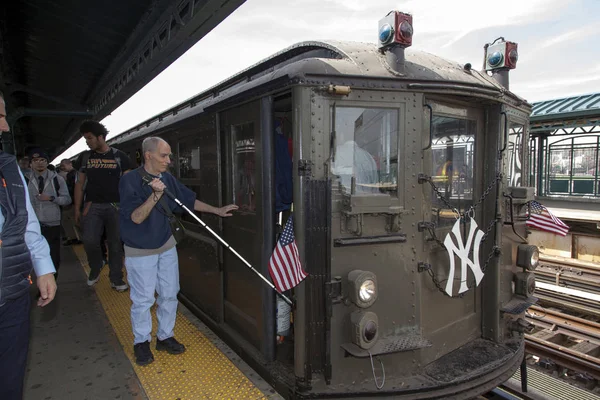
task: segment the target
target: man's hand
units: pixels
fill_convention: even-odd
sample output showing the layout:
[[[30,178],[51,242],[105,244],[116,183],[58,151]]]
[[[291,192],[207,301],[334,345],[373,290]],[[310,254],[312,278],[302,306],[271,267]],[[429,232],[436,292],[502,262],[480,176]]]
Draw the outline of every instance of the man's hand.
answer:
[[[38,195],[38,200],[43,201],[50,201],[52,197],[44,193]]]
[[[74,213],[74,217],[75,223],[78,227],[80,225],[80,221],[81,213],[79,209],[77,208],[75,208]]]
[[[166,187],[164,183],[159,179],[158,178],[154,178],[150,184],[150,185],[154,192],[163,192]]]
[[[57,289],[57,287],[53,273],[50,273],[37,277],[37,284],[40,291],[40,297],[37,303],[38,306],[43,307],[50,303],[54,299]]]
[[[238,206],[234,204],[230,204],[230,205],[225,206],[217,209],[217,210],[216,214],[222,217],[229,217],[233,215],[230,212],[238,209]]]

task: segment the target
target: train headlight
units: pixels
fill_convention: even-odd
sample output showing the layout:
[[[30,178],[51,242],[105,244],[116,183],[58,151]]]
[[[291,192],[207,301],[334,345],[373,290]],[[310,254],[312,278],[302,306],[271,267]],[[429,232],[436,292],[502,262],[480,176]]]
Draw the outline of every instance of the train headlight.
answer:
[[[378,293],[376,276],[373,272],[359,270],[355,270],[348,273],[349,292],[349,296],[352,302],[361,308],[365,308],[371,306],[377,298]]]
[[[374,346],[377,341],[379,332],[378,318],[376,314],[372,312],[356,311],[351,314],[352,336],[352,342],[356,345],[364,349],[369,349]]]
[[[517,253],[517,260],[516,262],[517,266],[531,270],[535,270],[539,263],[539,250],[537,246],[522,244],[518,246]]]

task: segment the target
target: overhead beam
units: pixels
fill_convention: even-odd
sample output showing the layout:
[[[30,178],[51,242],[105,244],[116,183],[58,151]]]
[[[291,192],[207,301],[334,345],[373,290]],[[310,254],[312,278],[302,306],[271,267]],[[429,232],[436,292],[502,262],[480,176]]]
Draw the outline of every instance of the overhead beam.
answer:
[[[146,21],[156,21],[152,26],[138,26],[137,33],[141,30],[147,33],[142,41],[128,40],[111,65],[95,87],[86,98],[85,103],[89,104],[95,119],[102,120],[160,73],[246,1],[244,0],[180,0],[173,3],[157,20],[147,16]],[[58,153],[69,147],[80,137],[77,131],[64,132],[65,143],[57,148]],[[157,8],[150,12],[160,12]],[[132,46],[133,41],[140,44]]]
[[[88,107],[83,105],[74,103],[56,96],[48,94],[43,92],[17,83],[11,82],[7,82],[6,87],[8,88],[8,92],[11,94],[18,92],[22,92],[27,93],[51,101],[55,103],[64,105],[75,110],[88,111]]]
[[[128,97],[138,90],[168,66],[242,4],[246,0],[181,0],[174,3],[156,23],[148,31],[144,40],[129,56],[125,61],[117,60],[107,70],[90,99],[94,111],[100,119],[107,115],[120,104],[123,97]],[[119,72],[114,73],[115,65],[119,61]]]

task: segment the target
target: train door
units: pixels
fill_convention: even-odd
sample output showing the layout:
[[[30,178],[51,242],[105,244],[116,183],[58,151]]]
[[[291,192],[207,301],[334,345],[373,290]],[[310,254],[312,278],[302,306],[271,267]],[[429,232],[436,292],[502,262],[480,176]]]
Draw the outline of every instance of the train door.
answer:
[[[482,192],[483,169],[494,168],[495,160],[489,160],[488,166],[481,155],[484,126],[483,110],[479,109],[436,102],[429,102],[432,108],[431,131],[427,132],[431,142],[430,156],[425,158],[424,167],[431,179],[432,188],[428,186],[431,207],[425,210],[425,220],[433,223],[433,236],[425,244],[434,277],[425,274],[424,291],[430,291],[432,295],[423,295],[422,309],[429,311],[422,321],[425,336],[434,343],[445,343],[446,348],[453,349],[481,335],[480,297],[475,280],[482,278],[477,264],[469,258],[478,257],[481,237],[473,221],[482,222],[482,208],[476,204]],[[460,223],[459,216],[466,214],[465,223]],[[433,349],[438,355],[443,354],[443,349]],[[463,247],[467,250],[468,256],[458,250]],[[478,226],[478,230],[485,231],[485,226]],[[489,240],[493,240],[492,233]]]
[[[220,246],[214,238],[190,216],[184,214],[183,218],[188,238],[178,246],[180,267],[180,280],[181,292],[194,304],[216,321],[222,322],[222,284],[219,253]],[[219,147],[216,124],[214,115],[206,115],[190,121],[189,125],[181,129],[177,134],[178,141],[167,139],[171,144],[173,155],[171,167],[177,171],[181,182],[196,193],[197,199],[208,204],[217,205],[221,203],[219,188]],[[211,213],[201,213],[200,218],[216,232],[220,233],[221,218]]]
[[[233,217],[223,219],[223,238],[229,244],[264,276],[268,276],[267,268],[268,258],[273,249],[274,229],[274,204],[272,192],[273,181],[272,160],[272,142],[265,142],[266,135],[261,134],[262,130],[271,132],[273,119],[272,99],[269,97],[233,108],[221,114],[221,130],[224,165],[223,184],[223,204],[234,203],[240,207]],[[223,255],[224,281],[224,323],[242,335],[251,345],[260,350],[267,359],[272,359],[274,350],[274,293],[259,277],[230,252],[226,251]]]

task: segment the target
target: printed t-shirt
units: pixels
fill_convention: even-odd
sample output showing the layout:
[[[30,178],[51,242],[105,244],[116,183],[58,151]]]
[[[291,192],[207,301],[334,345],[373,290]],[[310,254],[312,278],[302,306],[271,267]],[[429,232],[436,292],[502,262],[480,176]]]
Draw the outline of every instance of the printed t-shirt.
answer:
[[[120,150],[116,150],[117,155],[120,159],[121,168],[115,157],[115,153],[111,148],[105,153],[101,154],[94,151],[90,152],[86,165],[81,165],[82,158],[85,153],[82,153],[77,160],[76,164],[78,171],[86,174],[87,182],[85,189],[85,202],[90,201],[94,203],[119,203],[119,182],[123,171],[132,169],[133,165],[128,156]]]

